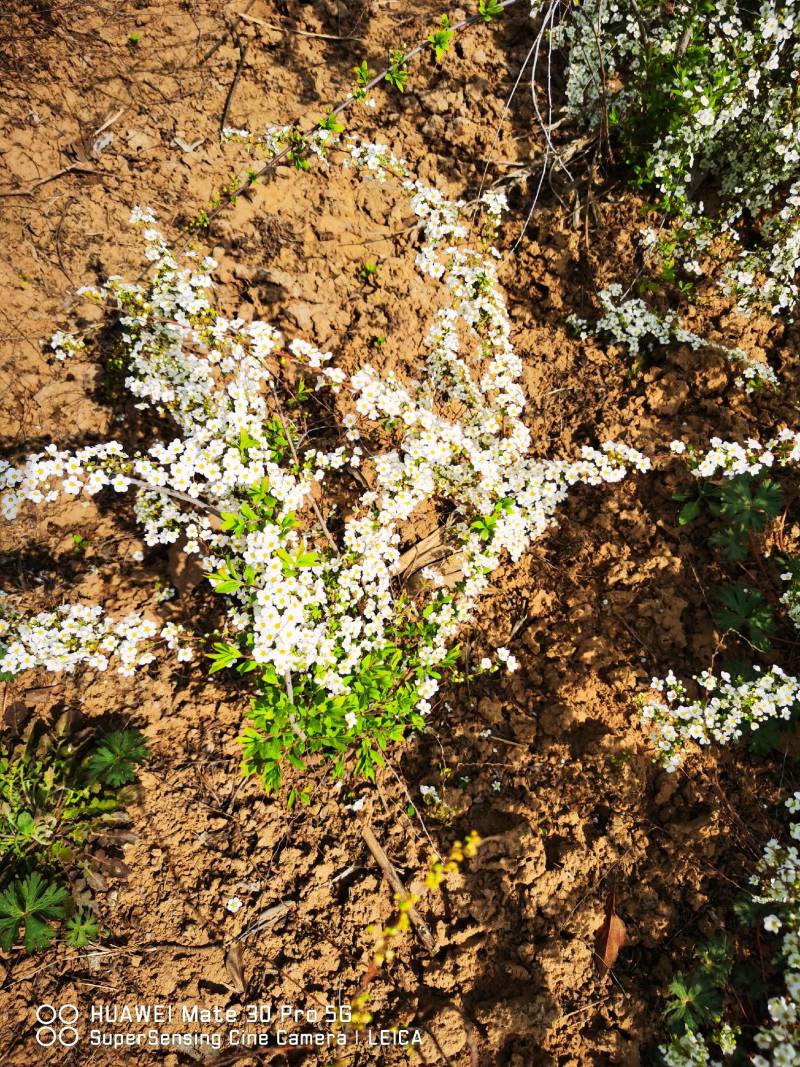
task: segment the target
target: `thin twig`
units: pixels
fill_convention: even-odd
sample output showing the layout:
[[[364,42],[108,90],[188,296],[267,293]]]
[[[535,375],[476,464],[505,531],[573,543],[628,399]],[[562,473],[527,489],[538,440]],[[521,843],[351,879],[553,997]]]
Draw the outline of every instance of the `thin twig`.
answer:
[[[226,27],[226,32],[218,38],[215,42],[200,59],[198,66],[202,65],[210,59],[222,45],[230,34],[236,29],[237,24],[251,8],[256,0],[249,0],[243,13],[239,13],[235,21]]]
[[[283,24],[275,24],[254,16],[245,14],[241,14],[239,17],[248,22],[270,29],[280,32],[290,33],[307,37],[332,41],[363,40],[363,38],[352,35],[332,35],[307,31]]]
[[[380,867],[387,881],[401,899],[407,899],[409,894],[398,874],[376,837],[371,827],[365,824],[362,828],[362,836],[373,857]],[[430,929],[415,908],[411,906],[408,910],[408,915],[416,933],[423,945],[431,955],[436,951],[436,944]]]
[[[76,198],[72,197],[66,203],[62,211],[55,235],[55,245],[60,267],[63,273],[73,288],[77,288],[73,279],[68,271],[64,262],[61,245],[61,235],[63,226],[67,212],[72,205],[76,202]]]
[[[269,386],[276,405],[277,414],[296,467],[300,470],[300,462],[289,430],[283,416],[282,407],[276,390],[271,380]],[[334,553],[338,556],[340,553],[337,545],[327,526],[320,510],[312,494],[310,498],[312,507],[326,537]]]
[[[28,189],[22,190],[0,190],[0,196],[8,197],[23,196],[31,196],[38,188],[55,180],[69,173],[75,172],[88,173],[98,173],[96,169],[83,163],[73,163],[66,167],[33,183]]]
[[[162,486],[154,485],[142,479],[127,474],[123,476],[131,483],[144,489],[177,499],[209,512],[222,519],[222,514],[219,510],[203,501],[188,494]]]
[[[307,736],[298,722],[294,712],[289,712],[288,717],[295,734],[303,743],[307,743]],[[293,685],[291,676],[291,672],[287,670],[284,675],[286,687],[287,697],[291,706],[294,707],[294,700]]]
[[[223,132],[227,125],[228,115],[234,93],[243,68],[246,60],[248,43],[242,43],[236,32],[235,28],[231,27],[231,32],[239,49],[240,57],[235,72],[226,97],[220,121],[219,130],[219,139],[222,144]]]

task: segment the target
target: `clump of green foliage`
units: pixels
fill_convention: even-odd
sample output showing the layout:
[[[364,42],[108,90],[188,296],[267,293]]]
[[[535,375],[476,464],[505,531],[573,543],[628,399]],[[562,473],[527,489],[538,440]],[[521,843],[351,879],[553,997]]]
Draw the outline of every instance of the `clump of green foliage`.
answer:
[[[705,514],[713,520],[713,527],[707,539],[724,563],[741,567],[751,559],[763,567],[763,536],[783,509],[784,495],[781,486],[771,478],[741,474],[718,482],[699,479],[693,493],[678,492],[673,497],[683,504],[677,520],[681,526],[689,526]],[[776,628],[774,607],[761,589],[755,587],[753,582],[740,579],[718,588],[712,613],[716,625],[723,631],[732,631],[742,636],[756,649],[763,652],[769,650]]]
[[[742,562],[750,554],[754,537],[763,533],[770,522],[780,514],[783,506],[783,494],[780,485],[770,478],[741,474],[718,483],[699,480],[696,495],[676,494],[675,499],[685,502],[679,516],[680,525],[688,525],[700,516],[705,505],[718,526],[709,540],[729,562]]]
[[[712,939],[706,944],[698,947],[695,952],[695,964],[688,976],[679,972],[669,986],[669,997],[664,1011],[673,1030],[679,1034],[685,1030],[716,1023],[720,1018],[723,1005],[723,993],[732,969],[732,952],[725,935]]]
[[[20,937],[28,953],[47,947],[57,935],[59,922],[66,941],[77,948],[97,938],[100,926],[90,908],[76,901],[64,884],[81,875],[92,877],[93,846],[98,839],[110,837],[129,796],[124,789],[135,781],[137,768],[149,755],[142,735],[136,730],[118,730],[98,737],[93,729],[72,733],[64,716],[51,730],[36,724],[25,737],[0,743],[0,946],[8,952]]]

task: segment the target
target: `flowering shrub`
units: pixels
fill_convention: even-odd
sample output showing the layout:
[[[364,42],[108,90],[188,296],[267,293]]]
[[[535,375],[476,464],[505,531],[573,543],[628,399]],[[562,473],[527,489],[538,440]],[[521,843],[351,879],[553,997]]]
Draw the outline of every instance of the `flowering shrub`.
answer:
[[[794,844],[783,845],[773,838],[767,842],[756,870],[750,881],[755,890],[751,903],[761,910],[769,910],[762,920],[764,930],[772,934],[784,931],[777,960],[785,991],[766,1000],[768,1020],[757,1031],[753,1039],[758,1052],[748,1056],[747,1061],[755,1067],[795,1067],[800,1061],[800,852]],[[660,1050],[667,1067],[719,1067],[720,1061],[714,1058],[700,1029],[691,1028]],[[744,1063],[744,1049],[737,1049],[737,1031],[725,1023],[712,1038],[725,1056],[738,1052]],[[795,792],[785,803],[794,816],[800,810],[800,793]],[[800,840],[800,823],[794,821],[788,829],[793,840]]]
[[[576,120],[599,132],[610,128],[627,159],[636,166],[640,183],[657,188],[666,209],[677,217],[675,231],[666,242],[651,232],[649,239],[660,246],[691,275],[703,273],[697,256],[714,252],[713,242],[720,237],[734,256],[722,279],[722,286],[737,293],[741,310],[761,304],[776,314],[790,312],[797,302],[800,261],[800,116],[795,105],[800,64],[800,9],[796,0],[765,0],[751,10],[727,0],[682,0],[667,5],[650,0],[589,0],[573,7],[558,29],[556,39],[567,51],[567,108]]]
[[[715,436],[710,439],[711,448],[704,454],[700,454],[691,446],[681,441],[672,441],[671,450],[675,455],[685,455],[692,474],[699,479],[708,479],[716,477],[731,479],[739,475],[757,476],[777,465],[785,467],[800,461],[800,433],[785,428],[774,438],[763,445],[756,439],[749,439],[744,446],[736,442],[727,442]]]
[[[648,470],[649,460],[619,443],[584,449],[578,461],[535,459],[529,433],[522,419],[526,399],[517,381],[522,366],[509,341],[509,325],[490,239],[503,202],[493,193],[483,201],[487,222],[478,248],[468,246],[465,210],[407,175],[401,162],[379,145],[345,143],[352,165],[382,181],[394,175],[410,197],[424,237],[416,262],[423,274],[442,283],[446,298],[426,337],[427,358],[420,380],[381,375],[369,363],[349,377],[305,339],[288,342],[268,323],[224,318],[209,301],[213,261],[189,253],[185,266],[175,261],[148,211],[136,209],[131,219],[142,226],[153,277],[140,285],[114,278],[85,294],[111,310],[121,329],[127,372],[125,384],[140,408],[171,417],[176,436],[130,455],[119,441],[66,452],[54,446],[0,472],[3,513],[12,520],[23,505],[57,502],[63,494],[136,491],[135,512],[148,545],[176,543],[198,559],[213,589],[223,598],[225,620],[212,654],[212,671],[230,668],[251,676],[256,691],[243,741],[245,773],[258,773],[268,789],[279,785],[283,757],[300,770],[309,754],[322,753],[343,773],[348,750],[356,749],[355,771],[370,777],[386,746],[423,725],[443,676],[457,664],[457,632],[474,618],[476,605],[504,554],[515,561],[549,526],[572,485],[618,482],[631,469]],[[79,662],[101,667],[116,653],[125,672],[149,662],[153,652],[138,645],[155,637],[155,628],[135,618],[111,625],[97,608],[64,608],[35,620],[8,620],[4,668],[73,669]],[[460,574],[449,580],[430,567],[414,594],[400,586],[401,552],[413,513],[429,503],[449,519],[441,534],[444,552],[455,556]],[[287,416],[284,401],[295,382],[295,402],[324,390],[337,414],[337,428],[314,446]],[[185,658],[189,646],[176,630],[160,633]],[[77,344],[61,334],[57,351],[68,354]],[[367,488],[353,500],[353,470]]]
[[[764,445],[754,438],[743,444],[712,438],[708,450],[701,452],[681,441],[672,441],[671,452],[684,457],[699,486],[698,496],[678,492],[674,498],[685,502],[678,520],[683,526],[698,518],[705,502],[720,525],[707,536],[725,560],[742,565],[750,553],[759,556],[760,570],[765,571],[763,543],[758,539],[784,508],[781,486],[764,474],[793,464],[800,458],[800,434],[785,428]],[[662,764],[674,772],[691,744],[728,743],[739,740],[748,726],[752,732],[767,724],[791,719],[800,699],[800,682],[776,665],[765,671],[754,665],[751,677],[744,677],[741,671],[704,672],[693,679],[704,695],[693,700],[671,670],[664,679],[654,678],[650,689],[660,697],[644,696],[636,700],[643,720],[649,724]],[[713,619],[721,629],[747,635],[748,644],[761,651],[769,650],[775,623],[772,606],[759,590],[740,580],[721,589]],[[797,595],[799,566],[796,560],[778,555],[774,559],[784,567],[779,577],[789,586],[780,599],[793,625],[798,627]]]
[[[781,580],[788,583],[788,587],[781,597],[781,602],[786,608],[788,616],[796,628],[800,629],[800,575],[796,569],[785,572],[780,575]]]
[[[638,357],[652,355],[658,347],[668,348],[687,343],[693,350],[706,349],[716,351],[725,356],[738,372],[734,382],[749,394],[769,388],[777,388],[779,383],[774,371],[766,364],[751,357],[742,348],[732,348],[712,343],[695,333],[681,327],[676,315],[670,312],[661,317],[640,298],[619,299],[623,296],[623,287],[616,282],[597,293],[604,314],[591,325],[577,316],[571,316],[568,320],[579,332],[582,340],[593,334],[608,342],[624,346],[631,357],[638,361]]]

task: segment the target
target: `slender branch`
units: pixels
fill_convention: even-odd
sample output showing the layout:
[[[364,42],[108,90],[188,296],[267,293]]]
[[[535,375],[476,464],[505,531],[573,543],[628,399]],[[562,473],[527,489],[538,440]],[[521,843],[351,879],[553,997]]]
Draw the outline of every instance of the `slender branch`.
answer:
[[[307,740],[307,736],[298,722],[294,713],[290,712],[288,717],[292,726],[293,730],[300,740],[305,743]],[[294,700],[293,685],[291,675],[291,671],[287,670],[284,675],[286,687],[287,696],[291,705],[294,706]]]
[[[0,196],[7,197],[15,197],[19,196],[26,197],[31,196],[38,188],[55,180],[64,175],[75,172],[84,173],[97,173],[97,169],[82,163],[73,163],[61,169],[54,173],[39,179],[31,184],[27,189],[15,190],[0,190]]]
[[[246,60],[248,46],[247,43],[242,44],[234,26],[230,29],[239,50],[239,60],[225,100],[219,126],[219,136],[221,142],[222,140],[225,127],[226,129],[229,111],[236,87]]]
[[[398,874],[376,837],[370,825],[365,824],[362,829],[362,837],[389,884],[402,899],[407,899],[409,894]],[[411,906],[408,910],[408,915],[420,940],[428,952],[432,955],[436,950],[436,944],[432,932],[415,907]]]
[[[281,24],[271,23],[252,15],[243,14],[239,16],[246,21],[263,27],[269,29],[283,33],[289,33],[312,38],[338,42],[350,40],[363,40],[363,38],[351,35],[332,35],[307,31],[285,24]]]
[[[197,498],[193,497],[188,494],[162,486],[154,485],[142,479],[127,474],[123,476],[131,483],[146,490],[156,492],[162,495],[177,499],[211,513],[220,518],[223,517],[221,512],[213,506]]]
[[[231,203],[233,198],[245,191],[287,159],[291,153],[297,151],[297,146],[287,145],[256,171],[249,171],[237,186],[235,191],[226,194],[226,198],[206,215],[206,225]],[[351,94],[332,108],[328,115],[338,116],[358,102],[356,97]],[[392,68],[389,64],[373,77],[364,87],[365,94],[382,83]],[[404,55],[404,65],[431,47],[426,38]],[[479,13],[455,23],[451,28],[454,32],[472,25],[483,20],[483,16]],[[322,129],[324,120],[319,120],[306,132],[306,136]],[[515,4],[518,0],[501,0],[499,8],[504,9]]]

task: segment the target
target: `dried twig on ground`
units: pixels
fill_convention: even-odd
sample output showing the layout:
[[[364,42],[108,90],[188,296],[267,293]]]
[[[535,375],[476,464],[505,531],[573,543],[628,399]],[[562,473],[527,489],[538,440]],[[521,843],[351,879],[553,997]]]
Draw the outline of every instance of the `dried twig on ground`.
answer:
[[[247,50],[247,43],[242,42],[234,26],[232,26],[230,31],[239,50],[239,60],[225,100],[219,126],[219,134],[220,142],[222,142],[224,131],[227,125],[228,116],[234,93],[246,60]]]
[[[243,13],[239,17],[245,21],[265,28],[284,33],[289,33],[306,37],[332,41],[364,40],[363,38],[353,35],[332,35],[302,30],[291,25],[272,23],[254,16]]]
[[[8,197],[23,196],[31,196],[38,188],[55,180],[71,172],[94,173],[98,173],[95,168],[86,165],[82,163],[74,163],[38,180],[31,184],[27,189],[9,190],[0,190],[0,196]]]
[[[376,837],[370,825],[365,825],[362,830],[363,839],[382,871],[389,884],[401,898],[407,898],[409,894],[398,874]],[[408,910],[408,916],[420,941],[428,952],[432,954],[436,951],[436,944],[431,931],[416,909],[412,906]]]

